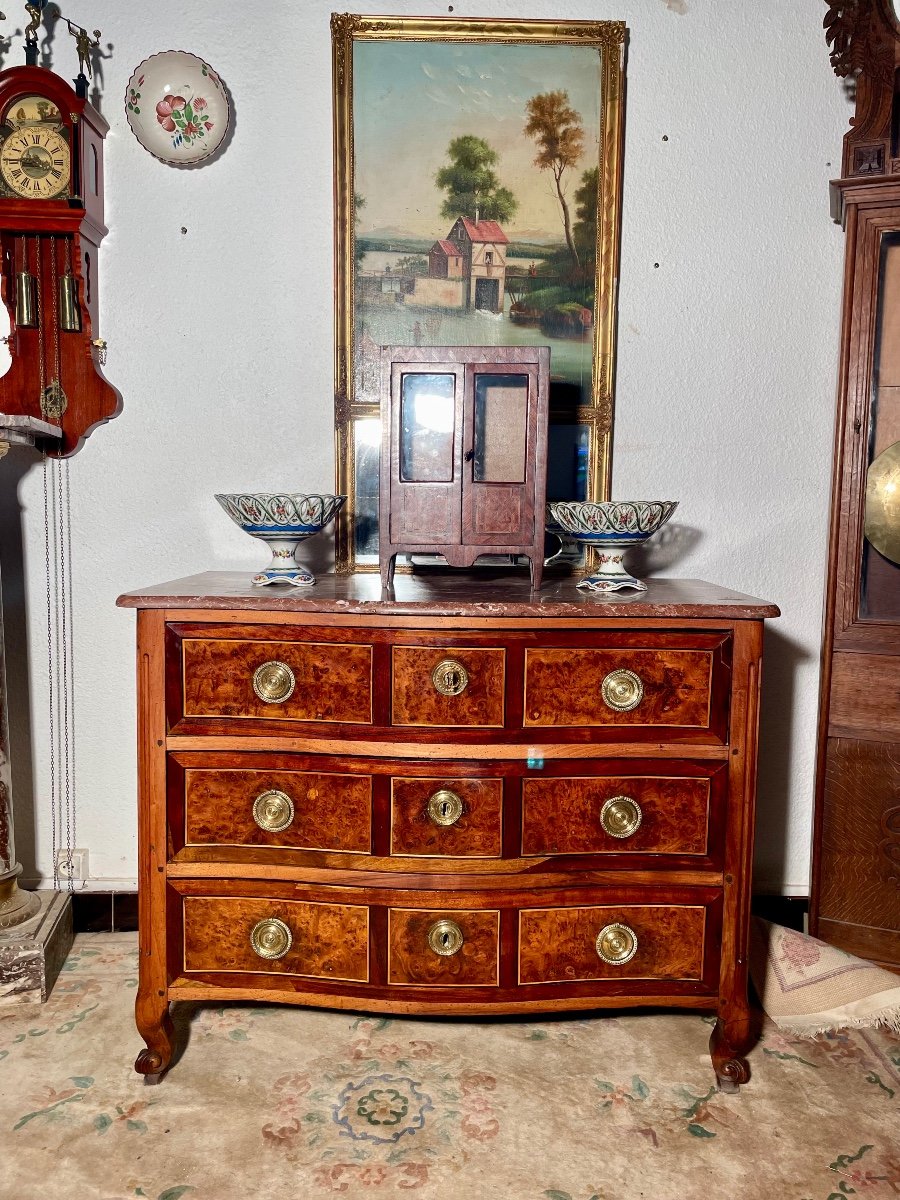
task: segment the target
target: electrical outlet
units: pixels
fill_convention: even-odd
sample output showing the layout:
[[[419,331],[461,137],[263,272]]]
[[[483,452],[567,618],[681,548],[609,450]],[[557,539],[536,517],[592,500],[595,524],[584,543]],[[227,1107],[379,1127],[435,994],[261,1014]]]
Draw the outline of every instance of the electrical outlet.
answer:
[[[88,877],[88,848],[77,848],[72,850],[70,855],[65,849],[57,850],[56,861],[57,876],[64,881],[85,881]]]

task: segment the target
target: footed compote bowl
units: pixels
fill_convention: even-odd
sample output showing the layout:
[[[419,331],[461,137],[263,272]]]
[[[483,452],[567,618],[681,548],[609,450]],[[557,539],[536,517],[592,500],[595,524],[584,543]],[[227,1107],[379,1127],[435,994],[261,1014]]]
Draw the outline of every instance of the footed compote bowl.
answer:
[[[296,586],[312,586],[316,581],[312,573],[295,561],[295,553],[300,543],[319,532],[329,523],[345,501],[346,497],[326,494],[272,494],[266,493],[240,494],[216,494],[215,498],[235,523],[249,534],[268,543],[272,552],[272,560],[266,568],[251,577],[251,583],[258,586],[274,583],[287,583]]]
[[[578,582],[578,588],[598,592],[610,592],[626,588],[645,591],[647,585],[624,570],[623,559],[628,548],[646,541],[671,517],[678,505],[677,501],[555,501],[547,504],[547,529],[564,543],[569,542],[596,547],[599,551],[599,569]]]

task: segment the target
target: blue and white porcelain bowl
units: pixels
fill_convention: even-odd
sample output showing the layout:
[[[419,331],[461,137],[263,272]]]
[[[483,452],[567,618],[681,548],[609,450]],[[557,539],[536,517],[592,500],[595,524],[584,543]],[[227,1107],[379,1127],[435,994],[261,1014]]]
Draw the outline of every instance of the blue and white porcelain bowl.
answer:
[[[628,547],[643,543],[670,519],[678,505],[677,501],[555,501],[547,504],[546,529],[563,542],[594,546],[598,551],[598,569],[578,583],[578,588],[600,592],[609,592],[627,588],[644,591],[647,585],[629,574],[622,563]]]
[[[258,587],[273,583],[287,583],[296,586],[313,586],[316,577],[295,561],[295,552],[302,542],[321,531],[333,518],[346,500],[343,495],[288,493],[239,493],[235,494],[216,494],[215,499],[236,524],[251,536],[267,542],[272,552],[272,559],[268,567],[251,577],[251,582]]]

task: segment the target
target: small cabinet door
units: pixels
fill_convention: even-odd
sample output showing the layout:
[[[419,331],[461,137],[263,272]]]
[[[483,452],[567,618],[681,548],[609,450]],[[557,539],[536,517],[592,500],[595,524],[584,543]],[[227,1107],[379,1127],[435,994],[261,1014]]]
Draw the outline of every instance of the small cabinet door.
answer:
[[[395,362],[391,370],[391,434],[389,442],[392,459],[389,514],[391,543],[458,546],[461,540],[460,483],[463,435],[463,369],[459,364],[445,363],[416,364]]]
[[[495,546],[529,543],[534,535],[534,445],[537,431],[537,367],[525,364],[469,364],[466,369],[463,417],[462,540],[464,544]]]

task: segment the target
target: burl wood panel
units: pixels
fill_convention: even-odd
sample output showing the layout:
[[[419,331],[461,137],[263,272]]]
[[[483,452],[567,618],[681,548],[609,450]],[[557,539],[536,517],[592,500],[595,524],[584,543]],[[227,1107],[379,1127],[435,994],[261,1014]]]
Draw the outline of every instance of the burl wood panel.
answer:
[[[587,777],[526,779],[523,784],[522,850],[524,856],[596,853],[646,853],[704,855],[708,852],[710,805],[710,780],[706,778],[658,778],[628,776],[624,777]],[[615,838],[604,830],[599,818],[605,801],[617,796],[628,796],[640,806],[642,821],[635,833],[626,838]]]
[[[499,911],[420,910],[391,908],[389,912],[388,937],[388,983],[402,985],[457,986],[497,986],[499,982]],[[453,920],[461,929],[464,939],[462,947],[455,955],[442,956],[433,951],[428,944],[428,933],[432,926],[441,919]]]
[[[484,779],[435,777],[431,778],[393,778],[392,784],[391,827],[391,853],[398,855],[445,857],[499,857],[501,853],[503,783],[501,779]],[[428,803],[431,796],[443,788],[455,793],[462,802],[462,814],[452,826],[443,826],[435,823],[428,814]]]
[[[184,966],[186,971],[284,974],[363,982],[368,979],[368,911],[367,907],[252,898],[214,898],[186,896],[184,900]],[[275,917],[286,923],[293,936],[292,948],[281,959],[269,960],[261,958],[253,951],[250,940],[251,932],[258,921]]]
[[[601,979],[643,979],[702,980],[706,911],[703,907],[645,906],[525,909],[520,912],[519,952],[519,981],[524,984]],[[634,958],[622,965],[608,964],[598,957],[596,939],[602,928],[613,923],[621,923],[630,927],[637,936],[638,948]]]
[[[215,639],[185,639],[182,644],[184,680],[184,714],[190,717],[226,717],[364,724],[372,722],[372,648],[366,645]],[[253,676],[258,667],[272,659],[288,664],[296,677],[294,693],[283,703],[268,703],[258,698],[253,689]]]
[[[819,903],[819,919],[868,929],[867,944],[872,957],[900,966],[900,746],[887,742],[864,742],[847,739],[830,739],[827,750],[821,832],[821,873]]]
[[[498,648],[479,648],[396,646],[392,650],[392,724],[404,726],[463,726],[502,727],[504,719],[505,650]],[[468,685],[460,695],[447,697],[438,692],[432,680],[433,669],[446,658],[460,662],[468,674]]]
[[[526,649],[524,725],[531,726],[677,725],[704,729],[710,726],[712,674],[712,652],[668,649],[546,649]],[[644,697],[635,709],[624,713],[608,707],[601,697],[601,685],[606,674],[621,669],[631,670],[639,676],[644,686]]]
[[[370,853],[371,848],[372,784],[370,777],[349,775],[270,770],[187,769],[185,776],[185,841],[187,845],[233,845],[272,846]],[[262,830],[253,819],[253,806],[257,796],[269,790],[283,791],[293,802],[294,816],[290,825],[276,833]]]
[[[863,738],[867,734],[880,738],[900,741],[900,656],[844,653],[836,653],[833,659],[829,723],[832,729],[858,732]]]

